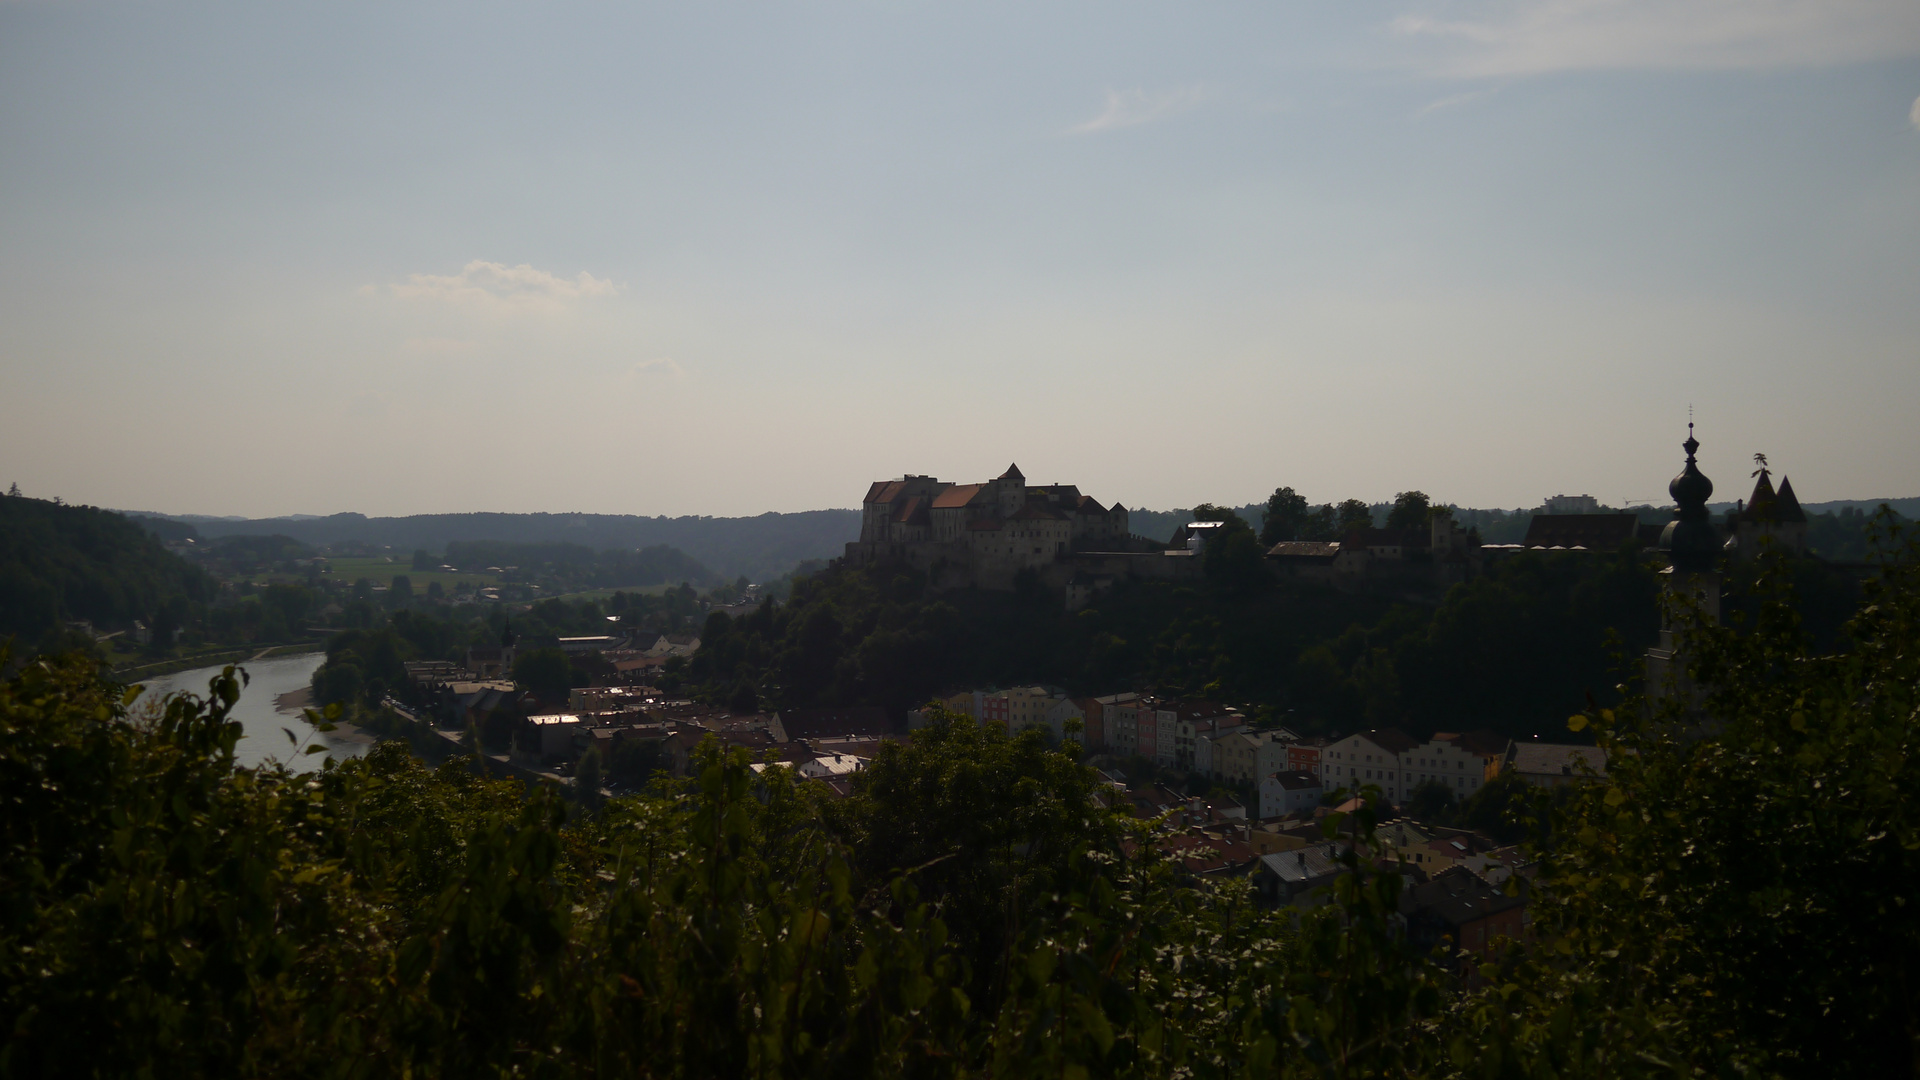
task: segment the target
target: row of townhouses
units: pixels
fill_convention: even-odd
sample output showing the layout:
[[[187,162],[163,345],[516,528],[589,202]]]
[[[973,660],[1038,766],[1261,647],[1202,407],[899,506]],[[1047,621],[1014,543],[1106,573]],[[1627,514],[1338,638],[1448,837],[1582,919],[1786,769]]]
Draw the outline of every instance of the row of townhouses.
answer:
[[[1326,791],[1375,787],[1392,803],[1404,802],[1422,783],[1439,782],[1464,801],[1500,772],[1513,769],[1534,783],[1550,786],[1604,771],[1604,758],[1592,747],[1516,742],[1487,731],[1437,733],[1423,742],[1395,729],[1375,729],[1334,739],[1302,737],[1283,727],[1256,731],[1242,712],[1218,702],[1164,699],[1137,692],[1075,699],[1055,687],[1037,686],[963,691],[940,700],[944,708],[1015,731],[1040,726],[1056,741],[1074,738],[1091,752],[1122,758],[1141,756],[1160,766],[1192,771],[1222,782],[1251,786],[1260,793],[1260,818],[1283,816],[1316,806]],[[909,715],[910,728],[926,723],[923,711]]]

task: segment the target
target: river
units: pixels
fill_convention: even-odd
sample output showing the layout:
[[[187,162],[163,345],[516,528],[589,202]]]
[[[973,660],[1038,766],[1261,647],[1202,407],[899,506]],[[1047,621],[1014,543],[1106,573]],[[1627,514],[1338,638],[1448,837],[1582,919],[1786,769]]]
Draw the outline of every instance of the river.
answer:
[[[371,741],[344,732],[320,733],[307,724],[298,705],[282,708],[278,699],[309,687],[313,673],[325,659],[324,653],[316,652],[240,663],[250,678],[233,710],[232,717],[241,722],[244,732],[235,749],[236,762],[243,766],[258,766],[272,759],[289,763],[297,771],[316,770],[327,757],[340,758],[362,756],[371,748]],[[185,690],[206,697],[209,681],[221,672],[220,665],[178,672],[143,680],[146,691],[133,708],[139,708],[152,697]],[[328,753],[308,755],[300,752],[305,746],[326,746]],[[300,743],[299,749],[286,736],[289,729]]]

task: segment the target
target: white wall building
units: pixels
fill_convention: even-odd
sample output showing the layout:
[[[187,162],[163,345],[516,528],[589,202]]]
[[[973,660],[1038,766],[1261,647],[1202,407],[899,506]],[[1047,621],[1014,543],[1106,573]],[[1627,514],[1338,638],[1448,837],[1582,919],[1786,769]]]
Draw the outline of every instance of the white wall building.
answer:
[[[1324,789],[1321,779],[1310,772],[1283,772],[1266,775],[1261,782],[1259,790],[1259,816],[1263,819],[1270,819],[1312,810],[1319,805]]]
[[[1484,732],[1460,734],[1442,732],[1407,754],[1405,768],[1409,775],[1409,790],[1431,780],[1439,781],[1453,790],[1457,799],[1464,800],[1475,792],[1497,772],[1505,750],[1505,740]]]
[[[1387,800],[1398,803],[1407,797],[1413,787],[1406,763],[1409,753],[1419,746],[1410,736],[1393,729],[1381,729],[1348,736],[1333,742],[1321,753],[1321,779],[1327,789],[1345,788],[1355,792],[1369,786],[1377,786]]]

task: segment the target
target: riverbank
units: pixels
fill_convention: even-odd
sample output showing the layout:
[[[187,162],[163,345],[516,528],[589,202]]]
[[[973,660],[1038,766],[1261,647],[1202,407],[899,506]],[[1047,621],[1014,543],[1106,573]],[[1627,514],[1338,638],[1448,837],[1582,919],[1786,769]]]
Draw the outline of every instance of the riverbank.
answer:
[[[136,710],[172,692],[184,692],[205,696],[209,679],[215,678],[227,662],[242,665],[250,677],[230,715],[242,724],[243,733],[235,753],[237,763],[248,768],[279,761],[300,772],[318,768],[324,756],[304,753],[309,746],[324,746],[335,760],[366,755],[378,737],[351,725],[341,725],[331,732],[317,731],[302,713],[310,701],[312,675],[326,657],[315,646],[295,644],[255,649],[246,655],[165,675],[143,676],[133,680],[145,686],[146,692],[134,706]],[[299,651],[284,655],[291,648]]]
[[[191,655],[146,664],[118,666],[112,669],[112,675],[118,680],[129,683],[204,667],[216,667],[262,660],[297,656],[324,651],[324,642],[316,640],[229,649],[215,649]]]

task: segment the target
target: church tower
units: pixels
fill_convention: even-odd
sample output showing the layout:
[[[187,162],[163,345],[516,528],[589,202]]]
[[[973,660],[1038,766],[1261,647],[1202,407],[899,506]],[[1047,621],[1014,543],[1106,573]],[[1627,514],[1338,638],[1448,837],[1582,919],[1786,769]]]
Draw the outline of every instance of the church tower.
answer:
[[[1721,613],[1721,579],[1717,567],[1723,544],[1706,507],[1714,485],[1698,468],[1695,454],[1699,446],[1690,421],[1684,469],[1670,482],[1669,491],[1676,504],[1673,520],[1663,530],[1659,546],[1670,562],[1663,574],[1662,623],[1658,644],[1646,656],[1647,697],[1654,703],[1677,690],[1692,697],[1686,676],[1685,633],[1695,618],[1717,624]]]

